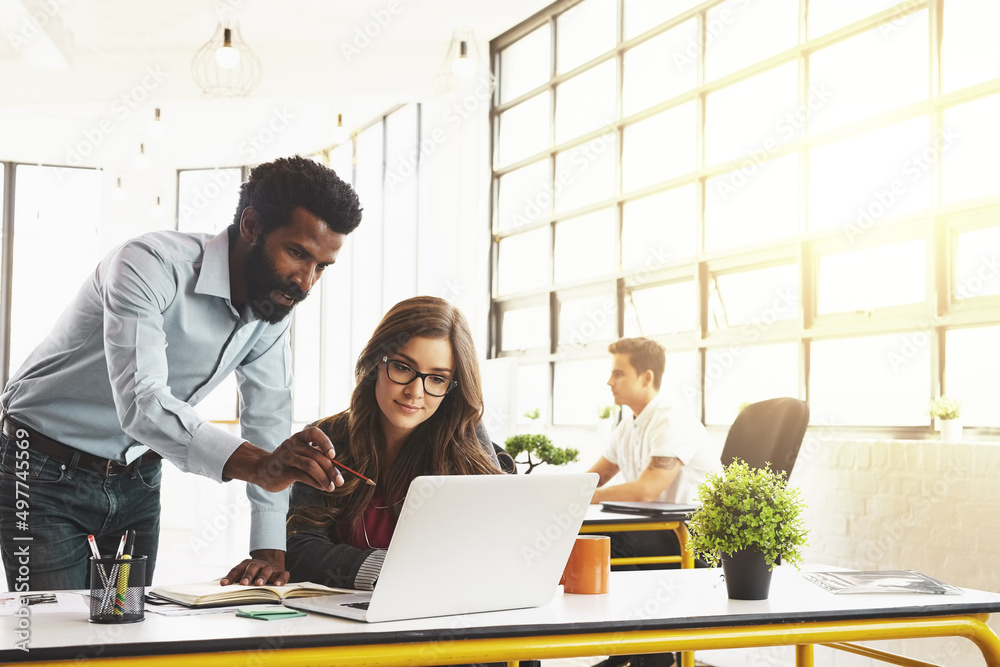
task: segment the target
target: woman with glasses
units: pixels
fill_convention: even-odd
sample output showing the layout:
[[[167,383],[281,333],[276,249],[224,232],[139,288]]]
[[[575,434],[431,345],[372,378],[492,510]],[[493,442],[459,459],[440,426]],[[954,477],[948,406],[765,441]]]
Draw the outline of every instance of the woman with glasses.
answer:
[[[415,476],[433,474],[497,474],[501,472],[492,445],[480,425],[483,406],[478,364],[469,326],[461,311],[444,300],[432,297],[415,297],[398,303],[385,315],[355,365],[356,385],[348,410],[315,423],[331,438],[339,462],[374,482],[373,486],[353,474],[345,474],[345,485],[326,493],[296,482],[291,493],[286,560],[293,581],[311,581],[337,587],[369,590],[374,587],[408,487]]]

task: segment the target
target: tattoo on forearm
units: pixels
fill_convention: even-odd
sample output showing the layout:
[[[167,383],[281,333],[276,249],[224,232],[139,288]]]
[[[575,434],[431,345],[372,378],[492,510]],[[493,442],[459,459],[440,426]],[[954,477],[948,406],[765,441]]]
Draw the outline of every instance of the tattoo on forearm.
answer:
[[[651,457],[649,466],[653,468],[671,470],[682,464],[676,457],[655,457]]]

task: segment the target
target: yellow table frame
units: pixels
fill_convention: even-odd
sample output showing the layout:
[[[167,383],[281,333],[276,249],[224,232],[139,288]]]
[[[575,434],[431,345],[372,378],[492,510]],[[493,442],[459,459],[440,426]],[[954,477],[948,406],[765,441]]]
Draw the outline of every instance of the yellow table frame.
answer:
[[[687,545],[689,534],[685,521],[677,521],[668,521],[597,523],[583,525],[579,532],[583,534],[612,532],[637,531],[673,530],[677,537],[680,548],[680,555],[644,557],[623,557],[611,559],[611,565],[680,563],[681,568],[689,569],[694,567],[694,558],[687,550]],[[690,651],[683,651],[681,657],[681,667],[694,667],[694,654]]]
[[[673,530],[677,536],[681,551],[681,555],[625,558],[611,558],[611,565],[662,563],[680,563],[682,568],[694,568],[694,562],[693,556],[689,554],[686,547],[689,536],[686,524],[682,521],[654,521],[647,522],[592,523],[583,525],[579,532],[585,534],[612,532],[637,531]]]
[[[986,624],[988,614],[885,618],[844,621],[822,621],[702,628],[623,631],[579,634],[473,639],[454,639],[409,643],[360,645],[207,653],[111,658],[101,660],[102,664],[156,667],[171,667],[181,662],[187,667],[228,667],[250,661],[286,667],[312,667],[316,665],[355,667],[423,666],[488,661],[509,661],[512,657],[540,659],[661,652],[796,645],[796,666],[813,667],[813,644],[822,644],[900,665],[923,667],[926,663],[847,643],[857,641],[962,636],[976,643],[990,667],[1000,667],[1000,640]],[[78,667],[78,660],[31,662],[33,667]]]

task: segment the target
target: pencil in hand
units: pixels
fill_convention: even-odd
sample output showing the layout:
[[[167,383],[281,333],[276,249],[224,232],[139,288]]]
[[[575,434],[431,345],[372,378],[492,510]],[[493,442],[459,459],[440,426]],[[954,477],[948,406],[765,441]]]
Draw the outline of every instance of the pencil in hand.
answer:
[[[376,486],[376,483],[367,477],[356,471],[348,467],[339,461],[333,460],[335,466],[348,472],[356,476],[367,483],[367,484],[372,486]]]
[[[359,478],[371,486],[376,486],[376,483],[367,477],[338,461],[331,459],[337,468],[345,470]],[[315,443],[309,442],[309,446],[315,447]]]

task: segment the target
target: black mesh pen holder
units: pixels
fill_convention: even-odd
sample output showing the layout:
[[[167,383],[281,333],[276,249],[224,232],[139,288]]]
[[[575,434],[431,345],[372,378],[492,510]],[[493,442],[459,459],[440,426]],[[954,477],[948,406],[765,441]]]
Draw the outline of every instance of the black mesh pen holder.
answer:
[[[144,620],[144,609],[146,556],[137,556],[130,558],[114,558],[90,559],[90,621],[96,623],[113,624],[138,622]]]

